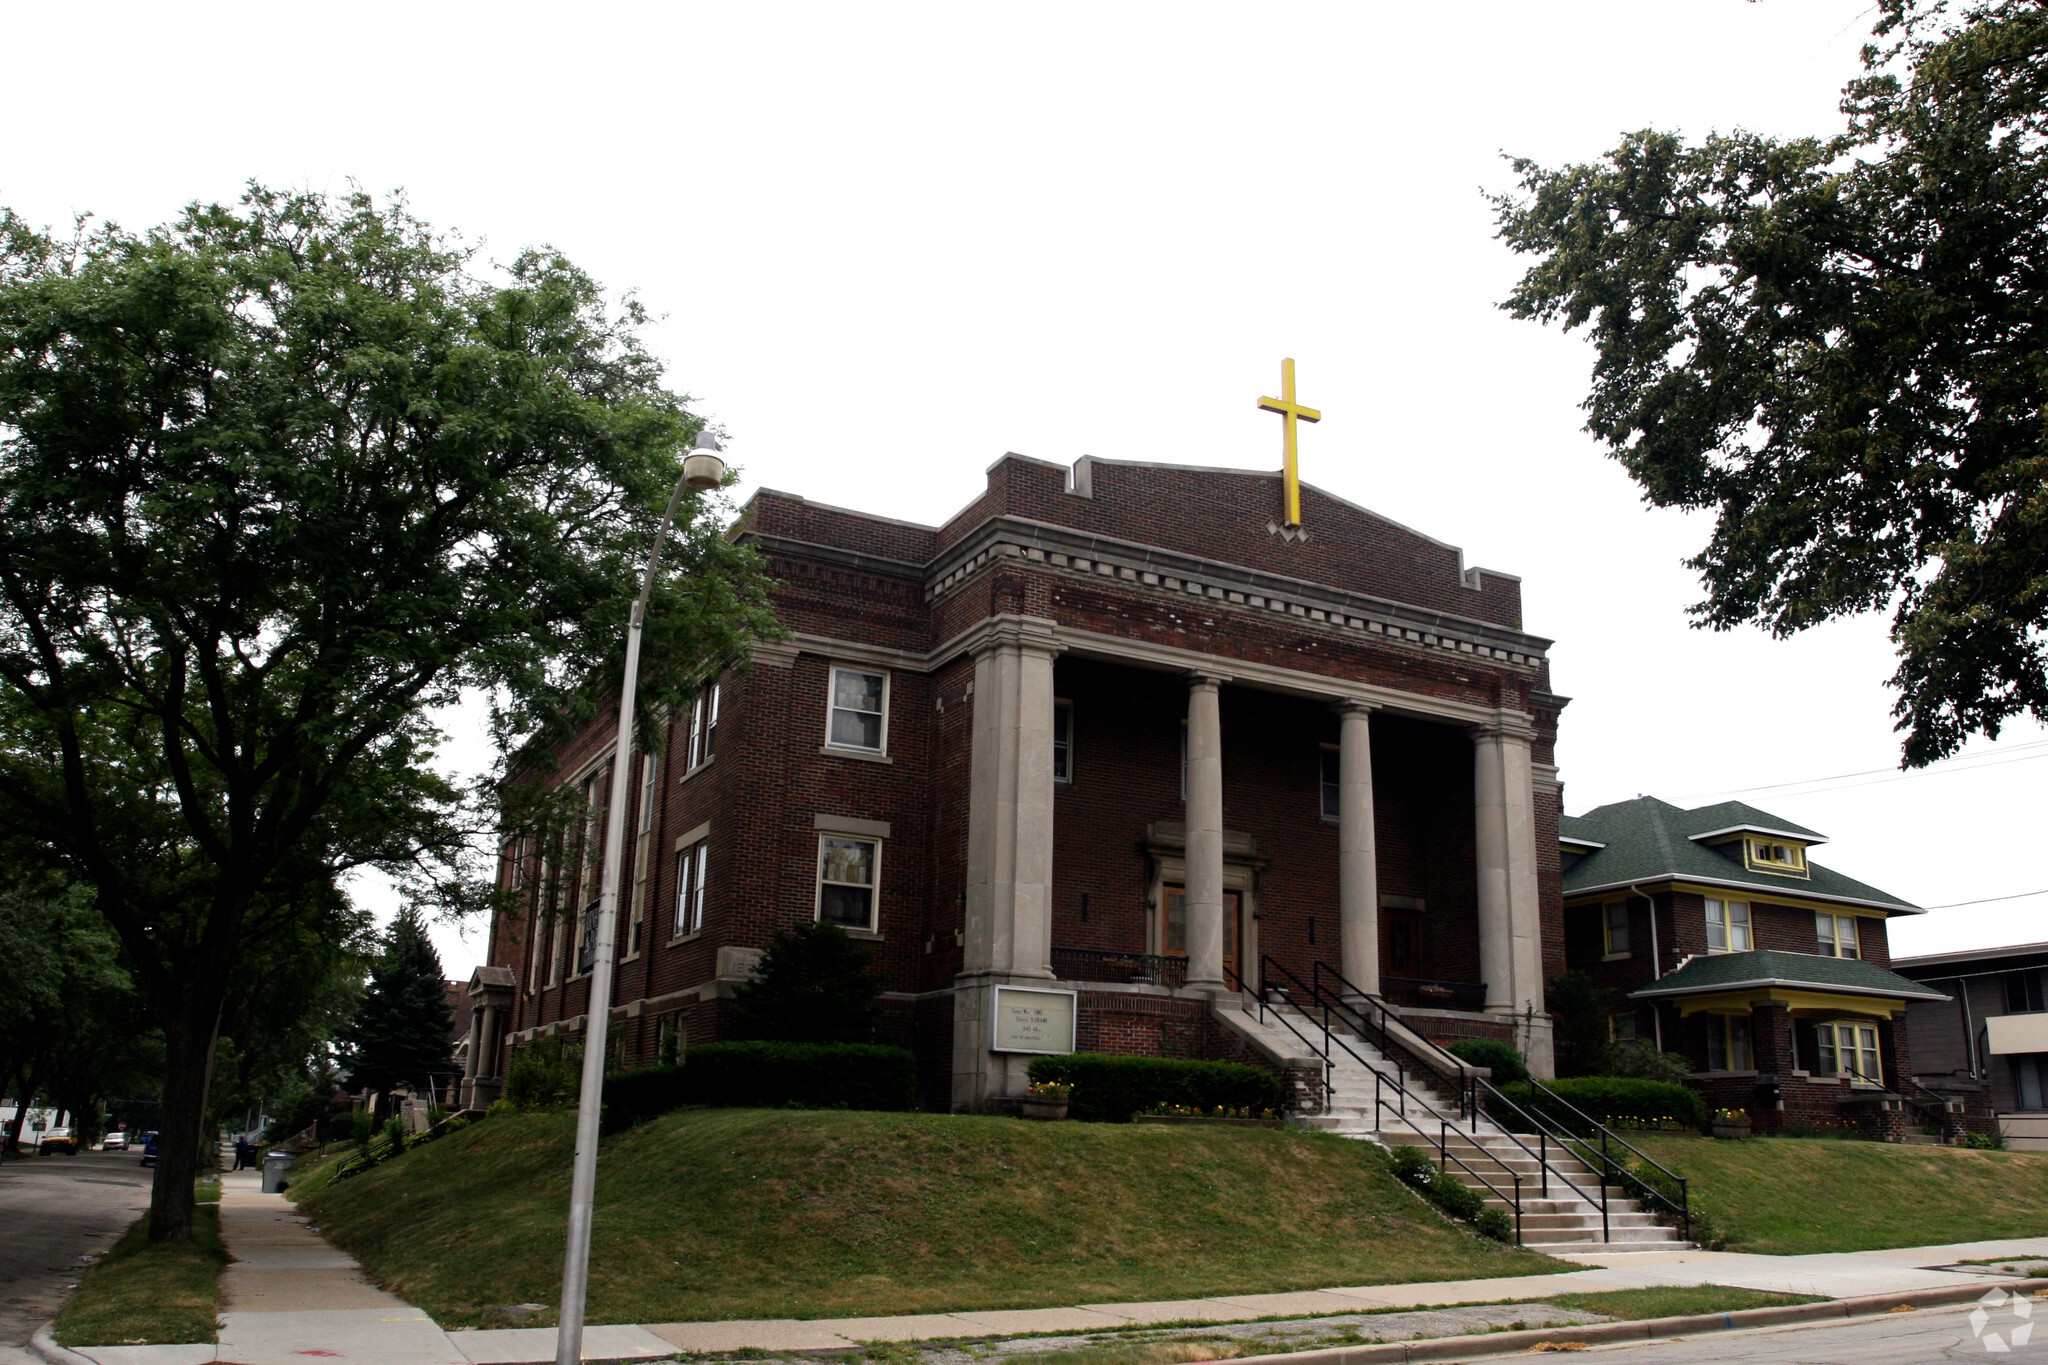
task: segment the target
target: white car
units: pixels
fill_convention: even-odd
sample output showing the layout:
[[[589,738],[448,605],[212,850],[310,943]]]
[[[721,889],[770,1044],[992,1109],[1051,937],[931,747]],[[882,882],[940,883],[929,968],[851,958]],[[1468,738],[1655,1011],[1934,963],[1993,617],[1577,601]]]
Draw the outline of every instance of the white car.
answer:
[[[121,1130],[105,1134],[102,1144],[102,1151],[126,1151],[128,1146],[127,1134]]]

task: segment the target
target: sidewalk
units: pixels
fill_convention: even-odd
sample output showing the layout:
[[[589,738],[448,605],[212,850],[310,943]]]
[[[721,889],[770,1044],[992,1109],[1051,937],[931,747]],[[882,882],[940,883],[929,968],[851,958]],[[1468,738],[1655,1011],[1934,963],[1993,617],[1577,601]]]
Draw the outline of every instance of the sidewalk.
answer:
[[[1971,1268],[1941,1269],[1967,1259],[2048,1257],[2047,1237],[1868,1252],[1781,1257],[1697,1251],[1574,1256],[1583,1269],[1558,1274],[1043,1309],[818,1320],[754,1320],[592,1327],[585,1332],[586,1361],[661,1359],[678,1353],[855,1351],[866,1343],[1110,1330],[1175,1322],[1240,1322],[1272,1317],[1307,1317],[1384,1309],[1542,1299],[1562,1293],[1710,1284],[1763,1291],[1851,1298],[1969,1284]],[[223,1274],[224,1313],[219,1345],[96,1347],[77,1352],[100,1365],[307,1365],[308,1358],[401,1365],[544,1365],[555,1357],[553,1328],[443,1331],[421,1311],[368,1282],[353,1259],[314,1234],[283,1196],[264,1196],[254,1175],[223,1176],[222,1232],[234,1261]]]

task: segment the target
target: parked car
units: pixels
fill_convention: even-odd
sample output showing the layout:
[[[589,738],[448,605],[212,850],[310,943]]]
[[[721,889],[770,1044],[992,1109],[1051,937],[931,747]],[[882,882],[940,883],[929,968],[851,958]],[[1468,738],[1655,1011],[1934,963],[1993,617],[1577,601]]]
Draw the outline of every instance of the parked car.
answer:
[[[77,1155],[77,1144],[71,1129],[53,1128],[44,1131],[39,1141],[39,1152],[43,1155],[58,1154]]]
[[[154,1166],[158,1155],[159,1141],[159,1134],[155,1131],[151,1131],[142,1135],[143,1153],[140,1164],[144,1166]]]
[[[114,1131],[105,1135],[102,1144],[102,1151],[127,1151],[127,1134],[122,1131]]]

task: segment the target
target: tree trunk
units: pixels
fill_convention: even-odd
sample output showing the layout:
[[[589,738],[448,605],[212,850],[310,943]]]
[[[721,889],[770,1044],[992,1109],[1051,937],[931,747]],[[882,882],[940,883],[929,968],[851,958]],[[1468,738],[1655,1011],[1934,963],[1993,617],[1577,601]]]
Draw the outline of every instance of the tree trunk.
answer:
[[[16,1112],[9,1125],[4,1146],[7,1151],[18,1150],[20,1135],[39,1082],[39,1077],[34,1067],[25,1067],[22,1072],[22,1085],[16,1100]]]
[[[152,1243],[191,1241],[194,1212],[194,1182],[200,1170],[211,1065],[221,1011],[221,1001],[201,1002],[188,997],[185,1007],[166,1029],[166,1062],[156,1166],[150,1205],[149,1239]]]

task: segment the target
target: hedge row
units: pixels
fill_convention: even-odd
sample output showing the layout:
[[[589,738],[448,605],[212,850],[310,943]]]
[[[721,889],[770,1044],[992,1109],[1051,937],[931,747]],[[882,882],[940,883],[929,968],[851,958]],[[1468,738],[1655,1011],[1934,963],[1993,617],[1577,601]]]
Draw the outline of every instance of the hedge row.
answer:
[[[1136,1113],[1175,1105],[1206,1109],[1223,1107],[1278,1111],[1281,1105],[1281,1083],[1275,1074],[1255,1067],[1233,1063],[1080,1053],[1035,1058],[1028,1068],[1033,1081],[1059,1081],[1073,1086],[1069,1116],[1084,1121],[1129,1122]]]
[[[1549,1118],[1570,1132],[1589,1135],[1590,1127],[1573,1112],[1573,1107],[1591,1119],[1610,1126],[1703,1128],[1707,1118],[1700,1098],[1686,1086],[1669,1082],[1623,1077],[1573,1077],[1542,1082],[1546,1095],[1526,1080],[1499,1087],[1501,1093],[1529,1112]],[[1498,1120],[1511,1124],[1513,1115],[1500,1115]]]
[[[689,1048],[678,1065],[635,1068],[607,1076],[604,1086],[605,1127],[613,1132],[682,1106],[839,1108],[869,1110],[911,1110],[916,1104],[915,1063],[912,1054],[903,1048],[866,1044],[821,1044],[755,1041],[710,1043]]]

